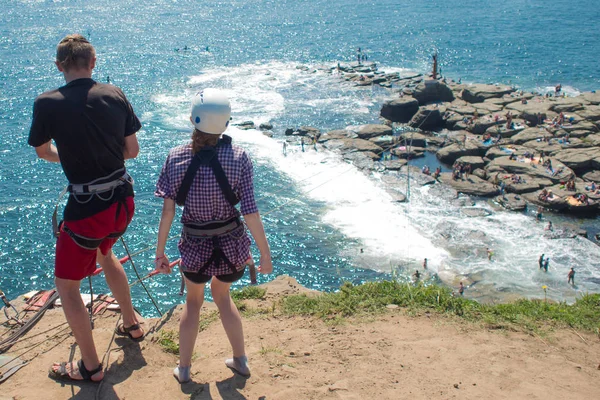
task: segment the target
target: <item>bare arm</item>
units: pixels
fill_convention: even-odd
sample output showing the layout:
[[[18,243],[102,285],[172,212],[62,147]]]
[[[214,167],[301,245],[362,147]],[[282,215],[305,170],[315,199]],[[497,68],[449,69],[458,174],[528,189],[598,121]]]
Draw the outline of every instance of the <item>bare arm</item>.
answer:
[[[131,134],[133,135],[126,136],[125,139],[125,144],[123,152],[124,159],[131,159],[136,158],[139,153],[139,146],[136,134]]]
[[[60,163],[60,160],[58,152],[55,146],[49,141],[35,148],[36,153],[39,158],[46,160],[50,162],[55,162]]]
[[[264,230],[261,218],[258,212],[249,214],[243,216],[246,223],[253,237],[260,252],[260,264],[258,267],[259,272],[266,274],[271,273],[273,269],[270,249]]]
[[[165,198],[164,200],[158,235],[156,251],[156,257],[155,268],[164,273],[170,273],[169,261],[165,254],[165,248],[169,233],[175,214],[175,200]]]

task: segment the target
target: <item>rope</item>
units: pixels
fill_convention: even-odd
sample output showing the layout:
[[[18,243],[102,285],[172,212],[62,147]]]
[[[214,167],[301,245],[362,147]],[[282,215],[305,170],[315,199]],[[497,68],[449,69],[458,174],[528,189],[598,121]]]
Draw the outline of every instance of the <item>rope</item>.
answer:
[[[110,357],[110,353],[112,352],[112,345],[116,336],[116,331],[121,320],[121,314],[116,322],[115,329],[113,330],[113,334],[109,343],[106,351],[101,361],[102,365],[104,366],[103,370],[105,378],[108,370],[108,365]],[[100,398],[99,395],[103,384],[106,379],[102,379],[95,394],[95,398],[96,400]],[[162,313],[161,316],[162,318]]]
[[[161,317],[163,314],[156,302],[148,290],[143,282],[143,280],[140,276],[127,246],[123,238],[121,237],[120,239],[122,243],[129,258],[129,260],[131,264],[138,279],[138,281],[142,286],[158,312]]]

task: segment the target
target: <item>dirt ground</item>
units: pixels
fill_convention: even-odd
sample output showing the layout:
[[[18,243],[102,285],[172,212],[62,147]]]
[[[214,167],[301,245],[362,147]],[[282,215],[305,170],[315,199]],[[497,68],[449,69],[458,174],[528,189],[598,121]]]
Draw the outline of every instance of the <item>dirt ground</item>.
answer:
[[[491,330],[453,318],[432,315],[408,316],[402,309],[390,308],[386,314],[369,319],[352,319],[341,325],[328,324],[316,318],[286,317],[265,313],[244,317],[244,331],[252,375],[248,380],[233,374],[223,363],[232,352],[218,318],[201,325],[205,328],[199,333],[192,370],[193,382],[181,385],[172,377],[172,369],[176,366],[177,356],[166,352],[156,341],[162,331],[177,330],[181,309],[181,305],[160,320],[145,320],[144,328],[152,333],[139,344],[121,337],[111,341],[118,314],[108,311],[96,319],[94,333],[99,354],[107,357],[109,366],[103,383],[57,383],[46,376],[51,362],[67,360],[72,352],[76,361],[78,353],[67,330],[55,336],[65,326],[49,330],[65,321],[61,309],[51,309],[27,336],[10,350],[10,356],[30,351],[20,357],[31,362],[0,386],[0,399],[252,399],[507,399],[600,399],[600,340],[597,336],[568,329],[553,332],[543,337],[502,330]],[[248,306],[268,308],[278,296],[306,290],[290,277],[280,277],[266,285],[269,297],[263,301],[247,301]],[[217,308],[209,302],[202,313],[211,313]]]

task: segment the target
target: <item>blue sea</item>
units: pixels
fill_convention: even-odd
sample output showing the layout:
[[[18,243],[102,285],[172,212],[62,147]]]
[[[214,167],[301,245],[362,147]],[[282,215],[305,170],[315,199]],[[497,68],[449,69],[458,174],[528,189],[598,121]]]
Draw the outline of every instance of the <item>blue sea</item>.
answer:
[[[169,148],[190,140],[189,103],[191,96],[204,86],[224,89],[232,99],[234,121],[272,122],[274,134],[272,139],[255,130],[229,129],[229,134],[251,154],[256,168],[256,194],[273,254],[276,275],[258,277],[264,283],[278,274],[290,274],[305,286],[320,290],[336,290],[342,281],[362,282],[395,277],[406,281],[427,256],[430,272],[452,287],[462,279],[472,283],[465,295],[488,301],[504,301],[517,296],[542,297],[545,284],[550,298],[572,302],[580,292],[600,292],[600,246],[583,238],[550,240],[544,236],[544,223],[536,223],[532,214],[503,212],[482,198],[467,206],[484,209],[489,216],[469,217],[464,214],[464,203],[442,187],[411,184],[408,204],[391,203],[378,172],[369,177],[327,150],[303,152],[291,145],[287,158],[280,154],[285,128],[306,125],[325,131],[378,121],[379,108],[392,94],[383,88],[355,87],[320,69],[354,61],[359,46],[383,70],[406,75],[430,70],[431,55],[437,51],[443,75],[466,82],[511,84],[525,90],[545,91],[559,83],[571,95],[600,88],[598,25],[600,10],[595,0],[507,0],[503,2],[466,0],[394,1],[323,0],[231,1],[154,0],[90,1],[0,0],[0,132],[0,191],[0,287],[10,298],[31,290],[52,287],[54,242],[49,221],[59,193],[67,183],[59,166],[38,159],[27,143],[33,100],[38,94],[64,84],[53,63],[55,46],[64,35],[77,32],[87,36],[96,48],[98,60],[94,78],[105,83],[108,77],[125,92],[144,125],[138,136],[142,153],[126,165],[136,181],[137,214],[125,238],[132,252],[154,246],[162,202],[153,196],[154,185]],[[180,302],[178,273],[147,281],[163,310]],[[582,226],[593,234],[600,229],[598,220],[546,216],[558,223]],[[133,288],[134,302],[147,316],[155,313],[140,286]],[[143,275],[153,269],[153,249],[133,258]],[[542,252],[551,257],[549,274],[539,273],[536,260]],[[566,274],[575,265],[577,287],[566,286]],[[107,291],[102,278],[94,278],[95,291]],[[170,242],[168,254],[176,258],[176,240]],[[486,259],[486,247],[494,249],[493,261]],[[181,226],[175,222],[171,235],[177,235]],[[117,244],[115,254],[124,256],[124,249]],[[249,284],[246,277],[237,287]],[[131,265],[126,266],[133,281]]]

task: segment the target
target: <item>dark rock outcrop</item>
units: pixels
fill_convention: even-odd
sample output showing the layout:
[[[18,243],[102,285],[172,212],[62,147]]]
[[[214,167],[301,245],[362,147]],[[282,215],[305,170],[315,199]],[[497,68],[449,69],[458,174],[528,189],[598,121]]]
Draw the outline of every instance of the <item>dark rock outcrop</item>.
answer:
[[[427,80],[417,85],[412,92],[412,97],[416,99],[420,105],[424,105],[435,102],[450,102],[454,100],[454,95],[451,89],[443,83],[437,80]]]
[[[384,103],[381,110],[380,115],[384,118],[393,122],[405,123],[408,122],[419,109],[419,103],[416,99],[409,97],[404,97],[391,100]]]

